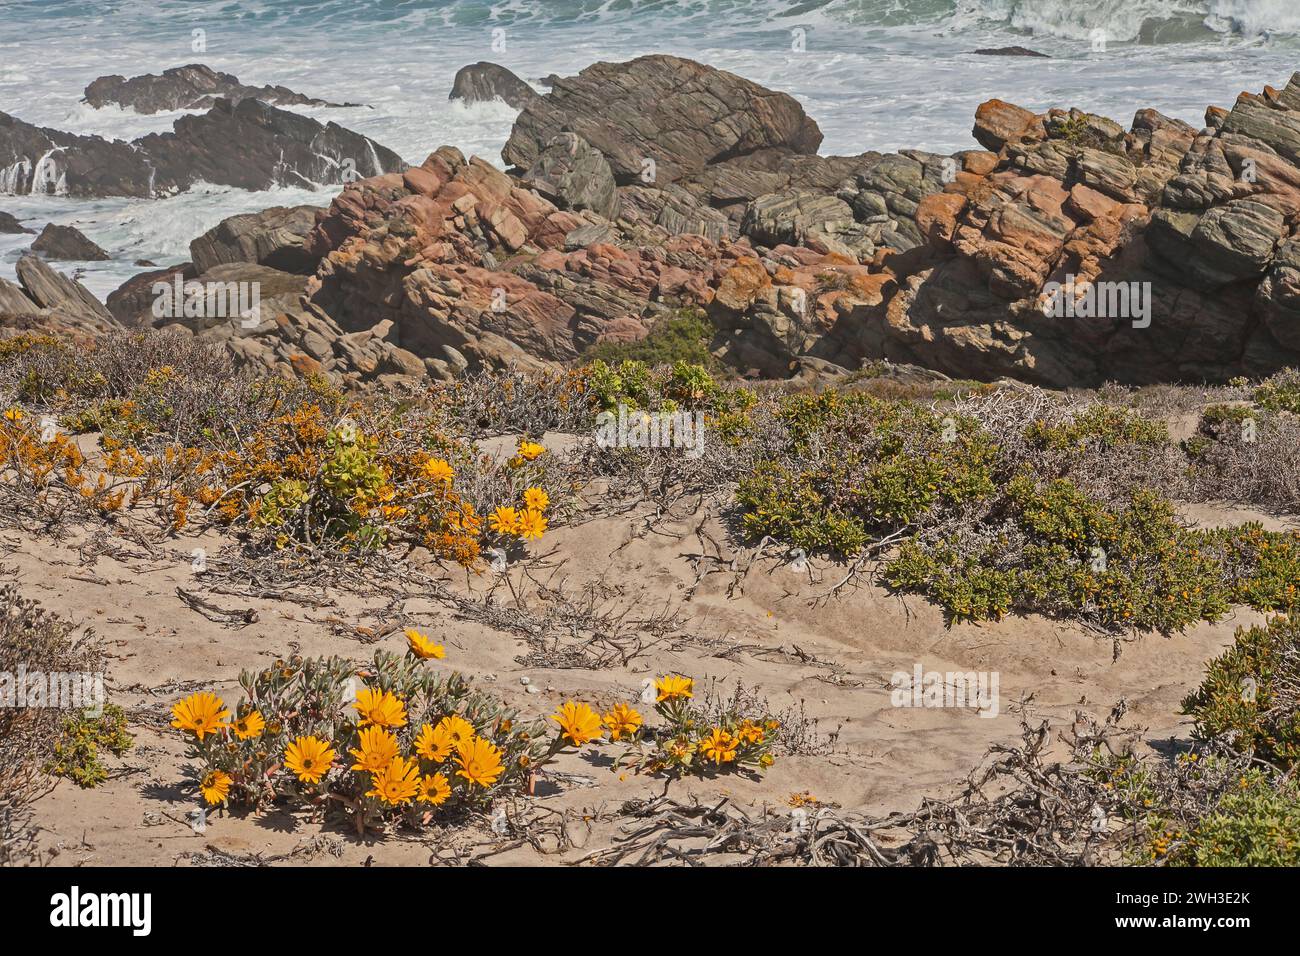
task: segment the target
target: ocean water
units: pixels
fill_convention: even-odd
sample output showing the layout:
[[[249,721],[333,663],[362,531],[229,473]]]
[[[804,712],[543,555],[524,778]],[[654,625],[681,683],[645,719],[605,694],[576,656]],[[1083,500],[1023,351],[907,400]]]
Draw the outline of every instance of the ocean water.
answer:
[[[662,52],[698,59],[796,96],[823,129],[825,154],[918,147],[943,152],[972,147],[971,126],[976,105],[994,95],[1032,109],[1077,106],[1128,123],[1137,109],[1150,107],[1200,126],[1206,105],[1230,106],[1238,92],[1283,85],[1300,66],[1300,0],[608,0],[0,0],[0,110],[42,126],[125,139],[170,127],[177,114],[145,116],[118,109],[95,110],[80,101],[86,84],[104,74],[137,75],[197,61],[234,74],[249,84],[278,83],[326,100],[364,103],[360,108],[301,110],[361,131],[417,163],[439,145],[451,144],[496,163],[515,114],[501,103],[463,107],[446,99],[454,75],[466,62],[496,60],[532,82],[550,73],[573,74],[592,62]],[[47,221],[75,225],[114,256],[111,263],[78,264],[83,282],[101,297],[138,271],[137,258],[168,265],[188,258],[188,241],[228,215],[278,204],[328,203],[337,189],[245,191],[208,186],[166,200],[95,200],[0,195],[0,207],[38,230]],[[0,236],[0,275],[10,277],[29,236]],[[973,49],[1023,45],[1051,55],[1051,59],[985,57]]]

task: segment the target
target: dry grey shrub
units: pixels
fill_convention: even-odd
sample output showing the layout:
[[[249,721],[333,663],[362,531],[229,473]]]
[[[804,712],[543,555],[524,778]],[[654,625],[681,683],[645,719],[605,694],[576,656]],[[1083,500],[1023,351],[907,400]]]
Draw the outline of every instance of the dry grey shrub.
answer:
[[[557,669],[598,669],[626,665],[664,644],[671,647],[687,623],[675,601],[647,588],[602,580],[588,581],[572,592],[558,567],[545,582],[526,569],[520,580],[505,579],[511,600],[507,603],[493,602],[491,591],[479,606],[461,603],[461,614],[522,635],[530,650],[515,658],[523,667]]]
[[[1170,440],[1164,419],[1129,408],[1124,402],[1102,401],[1090,395],[1053,393],[1030,386],[1011,385],[990,392],[971,395],[956,401],[952,410],[975,419],[994,436],[1001,450],[999,471],[1007,477],[1022,469],[1044,478],[1069,478],[1084,490],[1110,505],[1125,501],[1137,487],[1155,487],[1166,497],[1185,497],[1188,493],[1186,455]],[[1033,439],[1030,427],[1037,424],[1050,429],[1066,428],[1082,417],[1102,411],[1137,417],[1133,420],[1164,435],[1159,441],[1109,441],[1094,435],[1067,447],[1056,447]]]
[[[24,823],[29,803],[47,790],[47,780],[41,772],[58,739],[63,718],[73,713],[66,707],[0,706],[0,865],[18,861],[30,835]],[[105,664],[102,650],[92,630],[77,634],[71,624],[22,597],[12,582],[0,585],[0,674],[14,681],[19,673],[101,673]]]
[[[588,853],[577,862],[599,865],[832,866],[1082,866],[1156,862],[1149,857],[1152,813],[1188,828],[1212,814],[1249,765],[1242,757],[1212,745],[1201,753],[1213,761],[1170,760],[1157,755],[1135,756],[1135,743],[1146,731],[1120,724],[1126,708],[1122,700],[1103,721],[1079,711],[1065,733],[1054,734],[1048,720],[1033,720],[1020,708],[1021,738],[1017,744],[994,744],[954,796],[923,799],[917,810],[872,817],[805,800],[800,809],[763,804],[757,811],[741,808],[726,798],[708,803],[678,801],[667,794],[622,805],[623,834],[611,845]],[[1128,774],[1141,774],[1143,787],[1126,789],[1110,782],[1121,765]],[[1064,759],[1053,746],[1055,739],[1067,746]]]
[[[103,380],[99,390],[100,397],[124,397],[144,383],[151,373],[163,368],[175,369],[196,384],[212,385],[235,377],[235,368],[230,356],[225,350],[178,331],[145,330],[140,332],[116,332],[104,338],[93,350],[76,352],[76,362],[87,375],[96,375]]]
[[[1227,422],[1215,429],[1218,438],[1205,444],[1203,450],[1193,456],[1191,475],[1192,493],[1197,500],[1231,500],[1291,513],[1300,512],[1300,418],[1290,413],[1251,409],[1253,435],[1242,430],[1240,423]]]
[[[1116,405],[1125,405],[1150,417],[1171,420],[1178,417],[1198,413],[1205,405],[1250,400],[1254,389],[1242,379],[1233,384],[1213,385],[1156,384],[1137,388],[1109,383],[1093,392],[1088,391],[1070,392],[1086,400],[1090,398]]]
[[[33,389],[46,394],[59,387],[87,398],[105,399],[128,396],[154,370],[169,366],[196,380],[214,382],[234,375],[234,365],[224,351],[178,331],[115,331],[102,339],[91,349],[40,336],[27,348],[11,351],[0,364],[0,389],[9,399],[24,388],[31,399]]]
[[[575,474],[585,479],[584,484],[597,480],[598,485],[590,489],[591,496],[604,499],[606,510],[622,510],[639,503],[652,503],[661,514],[673,513],[683,499],[716,496],[739,474],[746,457],[737,450],[709,438],[706,430],[702,455],[693,457],[680,448],[601,448],[593,441],[584,441],[575,448],[572,463]],[[593,509],[585,517],[597,517],[602,512]]]
[[[0,404],[22,403],[31,409],[56,413],[64,424],[129,437],[152,449],[170,443],[203,448],[228,447],[281,409],[290,409],[300,401],[328,401],[328,394],[307,381],[259,377],[251,368],[236,368],[229,354],[217,346],[201,342],[178,330],[112,332],[91,348],[78,348],[63,343],[43,340],[0,361]],[[119,403],[128,400],[135,406],[129,417],[149,427],[134,432]]]
[[[524,435],[539,437],[547,432],[584,433],[590,430],[599,409],[591,393],[578,393],[574,373],[525,371],[513,366],[505,369],[477,372],[449,384],[436,384],[430,392],[433,399],[447,408],[449,430],[460,437],[478,439],[501,435]]]

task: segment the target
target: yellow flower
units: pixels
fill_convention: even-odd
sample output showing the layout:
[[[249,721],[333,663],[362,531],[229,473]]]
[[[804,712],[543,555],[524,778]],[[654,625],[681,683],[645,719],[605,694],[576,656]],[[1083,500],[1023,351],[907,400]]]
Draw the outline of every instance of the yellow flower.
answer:
[[[657,694],[656,702],[693,697],[693,679],[678,675],[667,675],[654,681]]]
[[[759,765],[764,768],[767,768],[773,765],[775,761],[774,757],[770,754],[762,754],[759,759]]]
[[[499,534],[516,534],[519,522],[519,513],[512,507],[503,507],[495,508],[489,519],[490,528]]]
[[[527,441],[521,441],[518,446],[517,451],[519,456],[528,461],[532,461],[539,457],[546,451],[545,447],[539,444]]]
[[[532,539],[540,539],[546,531],[548,524],[548,520],[540,511],[530,508],[520,516],[518,524],[518,535],[525,540]]]
[[[423,472],[426,477],[435,481],[439,481],[449,484],[453,481],[455,474],[454,470],[446,460],[430,458],[424,463]]]
[[[287,746],[285,753],[285,766],[303,782],[310,783],[318,783],[330,769],[336,754],[329,744],[313,736],[302,737],[300,736]]]
[[[398,756],[393,758],[386,768],[372,777],[372,789],[365,794],[377,798],[390,805],[398,805],[408,803],[415,797],[420,787],[418,766],[414,761]]]
[[[396,737],[386,729],[376,726],[363,729],[360,733],[360,749],[353,749],[349,751],[358,761],[349,769],[377,773],[383,771],[399,753],[399,746]]]
[[[763,742],[765,735],[763,728],[749,720],[745,720],[737,732],[737,737],[741,742],[754,744]]]
[[[358,692],[354,707],[360,716],[362,726],[373,725],[392,728],[404,726],[407,722],[404,702],[390,692],[364,688]]]
[[[443,659],[446,655],[444,646],[433,642],[425,635],[413,628],[409,628],[404,631],[410,651],[417,657],[423,659]]]
[[[527,509],[535,510],[540,512],[545,510],[549,504],[549,497],[545,490],[535,487],[530,487],[524,492],[523,499]]]
[[[10,407],[3,413],[3,417],[7,420],[13,423],[17,423],[21,422],[24,416],[22,410],[16,407]]]
[[[192,731],[201,741],[208,733],[215,733],[223,727],[222,721],[230,715],[224,708],[224,701],[209,692],[191,694],[174,705],[172,711],[174,719],[171,724],[174,728]]]
[[[485,788],[492,786],[504,771],[501,760],[501,751],[487,740],[476,737],[458,746],[456,762],[460,768],[456,775]]]
[[[426,723],[422,725],[414,743],[416,753],[423,758],[440,763],[450,754],[456,743],[446,731],[442,723],[436,729]]]
[[[458,746],[471,740],[476,736],[476,731],[470,723],[457,715],[450,715],[442,719],[434,731],[440,731],[448,737],[454,746]]]
[[[601,719],[587,704],[566,701],[557,713],[549,717],[560,725],[563,734],[574,746],[579,747],[601,735]]]
[[[719,728],[713,728],[709,736],[701,739],[698,745],[699,751],[717,765],[735,760],[737,741],[731,734]]]
[[[624,735],[631,736],[635,734],[643,722],[640,714],[634,709],[625,703],[618,703],[602,719],[610,734],[611,740],[617,741]]]
[[[206,774],[200,784],[200,791],[206,802],[212,806],[226,801],[232,778],[225,772],[218,770],[213,770]]]
[[[427,775],[421,778],[419,786],[418,801],[436,805],[442,804],[450,797],[451,791],[446,775],[440,773],[432,775]]]
[[[235,720],[232,725],[232,729],[236,737],[240,740],[254,739],[261,736],[265,728],[265,722],[260,712],[254,710],[244,716]]]

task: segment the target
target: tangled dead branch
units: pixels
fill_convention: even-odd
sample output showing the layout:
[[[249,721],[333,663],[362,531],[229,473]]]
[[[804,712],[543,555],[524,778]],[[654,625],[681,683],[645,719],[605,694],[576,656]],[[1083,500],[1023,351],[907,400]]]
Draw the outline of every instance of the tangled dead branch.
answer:
[[[587,853],[570,862],[576,865],[869,866],[934,866],[989,865],[1082,866],[1120,862],[1125,848],[1142,835],[1142,820],[1098,771],[1112,759],[1129,755],[1136,731],[1119,727],[1126,708],[1120,703],[1102,723],[1081,712],[1063,741],[1070,746],[1066,760],[1051,759],[1053,736],[1047,720],[1033,722],[1021,711],[1021,741],[1015,745],[996,745],[954,798],[925,800],[915,812],[873,816],[851,813],[811,801],[790,809],[765,806],[748,813],[727,798],[711,804],[678,800],[664,795],[622,806],[623,831],[611,845]]]

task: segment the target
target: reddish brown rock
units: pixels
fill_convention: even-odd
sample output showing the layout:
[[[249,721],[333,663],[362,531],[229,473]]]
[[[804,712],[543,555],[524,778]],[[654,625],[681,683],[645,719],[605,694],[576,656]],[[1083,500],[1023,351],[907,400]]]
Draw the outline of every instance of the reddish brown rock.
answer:
[[[1037,124],[1039,118],[1030,111],[998,99],[991,99],[981,104],[977,109],[973,135],[978,142],[994,153],[998,152],[1009,142],[1016,142],[1028,134],[1033,126]]]
[[[724,274],[716,290],[714,301],[719,305],[737,312],[744,312],[757,300],[772,288],[772,280],[758,259],[747,258],[741,260]]]
[[[956,229],[957,218],[966,204],[965,196],[950,192],[943,192],[924,197],[919,204],[916,215],[916,225],[932,245],[943,245],[950,242]]]

